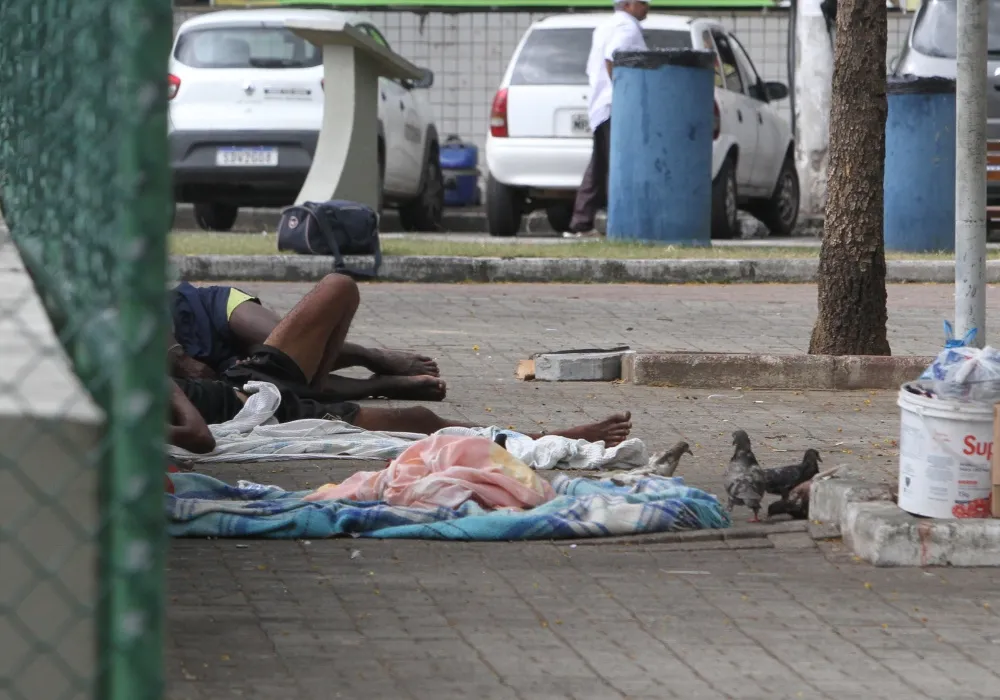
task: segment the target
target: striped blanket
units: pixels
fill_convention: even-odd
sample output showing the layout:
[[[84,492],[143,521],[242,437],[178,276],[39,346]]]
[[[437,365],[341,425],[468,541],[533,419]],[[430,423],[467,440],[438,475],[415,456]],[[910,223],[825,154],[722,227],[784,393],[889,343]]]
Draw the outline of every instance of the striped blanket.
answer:
[[[486,541],[502,541],[581,538],[728,527],[731,519],[714,495],[685,485],[681,478],[646,477],[628,486],[616,486],[608,479],[598,481],[558,475],[552,482],[557,498],[528,511],[497,510],[487,511],[470,501],[457,508],[422,509],[392,506],[380,502],[304,501],[308,491],[288,492],[276,487],[242,481],[233,486],[199,473],[169,474],[175,493],[165,495],[169,534],[176,537],[316,539],[350,535],[359,537]]]

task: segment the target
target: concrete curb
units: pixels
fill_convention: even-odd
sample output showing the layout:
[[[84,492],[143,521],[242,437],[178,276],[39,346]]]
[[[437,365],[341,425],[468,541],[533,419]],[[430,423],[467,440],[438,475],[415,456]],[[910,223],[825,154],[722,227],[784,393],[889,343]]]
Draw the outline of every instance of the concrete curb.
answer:
[[[919,376],[934,358],[917,356],[852,356],[686,353],[637,354],[624,355],[622,363],[622,380],[636,385],[677,386],[693,388],[737,387],[763,389],[805,389],[824,390],[895,389]]]
[[[385,258],[378,279],[391,282],[451,283],[462,282],[512,282],[529,283],[562,282],[679,284],[692,283],[813,283],[816,278],[818,261],[814,259],[661,259],[623,260],[568,258],[481,258],[441,256],[392,256]],[[171,256],[179,279],[195,281],[216,281],[221,280],[295,282],[316,281],[333,270],[333,258],[318,256]],[[887,283],[954,283],[954,264],[949,261],[902,261],[887,262]],[[987,261],[987,282],[1000,284],[1000,260]],[[362,258],[350,261],[366,268],[370,260]]]

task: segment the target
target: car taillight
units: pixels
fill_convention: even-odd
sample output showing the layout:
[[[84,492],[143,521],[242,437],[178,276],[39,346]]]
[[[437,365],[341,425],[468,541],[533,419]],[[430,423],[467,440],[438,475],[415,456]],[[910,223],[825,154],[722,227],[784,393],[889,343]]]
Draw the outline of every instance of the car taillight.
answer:
[[[719,137],[721,130],[721,115],[717,101],[713,103],[713,111],[714,115],[713,124],[713,140],[715,140]]]
[[[508,91],[506,88],[501,88],[496,94],[492,104],[490,119],[490,132],[493,137],[508,137],[507,111]]]
[[[168,90],[167,92],[168,100],[172,100],[178,93],[181,82],[180,78],[172,74],[168,74]]]

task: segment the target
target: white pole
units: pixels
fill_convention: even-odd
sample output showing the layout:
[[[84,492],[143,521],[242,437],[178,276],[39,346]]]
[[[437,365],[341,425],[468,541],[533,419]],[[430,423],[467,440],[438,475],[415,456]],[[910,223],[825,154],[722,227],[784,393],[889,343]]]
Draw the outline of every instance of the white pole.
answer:
[[[988,14],[989,0],[958,0],[957,8],[956,162],[955,334],[959,339],[972,328],[977,329],[974,345],[984,347],[986,331],[986,297],[986,159]]]
[[[821,0],[797,0],[795,35],[796,49],[795,81],[796,164],[801,184],[801,219],[814,219],[823,217],[826,202],[829,123],[831,102],[833,64],[833,50],[823,14],[820,8]]]

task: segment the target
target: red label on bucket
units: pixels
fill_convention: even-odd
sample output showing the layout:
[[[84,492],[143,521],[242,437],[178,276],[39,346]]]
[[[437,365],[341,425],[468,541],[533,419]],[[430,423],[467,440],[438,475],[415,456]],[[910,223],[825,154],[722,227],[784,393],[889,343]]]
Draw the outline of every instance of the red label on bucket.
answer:
[[[963,443],[964,447],[963,454],[967,456],[977,455],[985,457],[987,459],[991,459],[992,455],[992,449],[993,445],[992,441],[988,442],[984,442],[977,440],[976,436],[968,433],[964,438]]]

